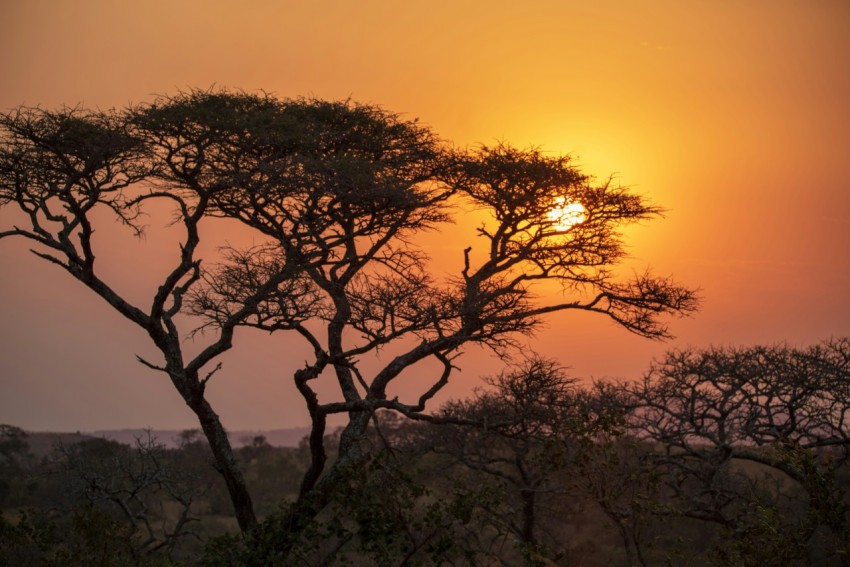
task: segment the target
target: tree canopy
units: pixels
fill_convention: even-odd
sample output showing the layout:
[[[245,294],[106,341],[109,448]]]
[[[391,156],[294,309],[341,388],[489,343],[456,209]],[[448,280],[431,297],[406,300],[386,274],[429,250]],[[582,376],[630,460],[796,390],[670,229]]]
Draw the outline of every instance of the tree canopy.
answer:
[[[310,413],[312,462],[291,517],[310,519],[321,507],[323,490],[337,472],[360,458],[368,424],[378,409],[393,410],[415,419],[440,420],[427,411],[428,401],[449,382],[465,346],[483,344],[510,358],[518,335],[532,333],[546,316],[560,311],[583,310],[604,315],[632,333],[656,339],[669,337],[668,316],[692,313],[698,305],[695,290],[647,272],[622,281],[612,269],[623,258],[622,227],[658,215],[661,209],[610,180],[599,182],[580,172],[570,158],[504,144],[454,149],[425,126],[376,106],[347,101],[294,99],[227,91],[188,91],[123,110],[19,108],[0,116],[0,205],[20,210],[26,222],[0,229],[0,238],[21,237],[35,244],[36,255],[63,268],[149,335],[161,358],[141,362],[167,375],[198,420],[226,481],[243,531],[255,528],[257,519],[221,422],[204,393],[238,327],[254,327],[306,342],[313,355],[291,378]],[[167,203],[182,234],[171,268],[145,305],[134,303],[111,287],[99,268],[94,213],[106,208],[137,235],[146,231],[139,218],[155,203]],[[488,219],[457,246],[455,274],[442,278],[430,269],[425,232],[439,230],[469,210],[483,211]],[[198,247],[212,218],[234,219],[256,233],[259,244],[247,249],[228,248],[217,257],[202,259]],[[391,394],[391,384],[422,370],[424,361],[436,363],[437,370],[417,398],[403,400]],[[332,470],[326,471],[325,427],[331,414],[348,415]],[[580,204],[584,214],[566,227],[550,214],[558,203]],[[340,391],[335,399],[320,401],[312,384],[321,375],[333,376]],[[185,351],[186,334],[202,328],[211,332],[207,344],[194,356]],[[557,281],[563,293],[554,296],[535,293],[535,283]],[[357,361],[380,353],[378,369],[367,374]]]

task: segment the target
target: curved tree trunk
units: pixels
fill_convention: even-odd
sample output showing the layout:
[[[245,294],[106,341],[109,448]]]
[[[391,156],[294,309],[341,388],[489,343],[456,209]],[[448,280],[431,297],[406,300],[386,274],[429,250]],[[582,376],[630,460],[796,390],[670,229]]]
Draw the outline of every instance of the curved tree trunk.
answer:
[[[241,531],[247,533],[254,531],[258,525],[251,497],[226,432],[218,415],[203,395],[203,386],[199,381],[188,378],[184,375],[172,375],[171,378],[184,400],[197,417],[203,433],[214,456],[216,469],[224,478],[238,524]],[[195,385],[187,388],[187,384]]]

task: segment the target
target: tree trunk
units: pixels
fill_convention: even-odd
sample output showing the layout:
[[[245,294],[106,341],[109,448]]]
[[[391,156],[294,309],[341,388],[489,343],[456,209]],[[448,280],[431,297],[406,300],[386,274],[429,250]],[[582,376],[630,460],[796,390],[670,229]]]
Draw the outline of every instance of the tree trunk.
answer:
[[[345,466],[349,463],[359,459],[363,456],[363,452],[361,444],[366,434],[372,414],[370,411],[349,412],[349,422],[341,433],[338,455],[335,465]]]
[[[172,375],[172,380],[185,401],[196,415],[213,454],[216,468],[225,481],[239,527],[242,532],[249,533],[255,530],[258,524],[253,506],[253,502],[233,451],[226,432],[217,414],[205,398],[202,391],[195,387],[186,388],[186,384],[193,384],[192,380],[181,374],[177,376]]]
[[[521,536],[524,543],[536,546],[536,542],[534,533],[535,529],[535,492],[530,489],[524,489],[521,491],[522,505],[522,532]]]
[[[350,412],[349,422],[342,433],[337,458],[324,476],[320,476],[326,460],[322,435],[325,424],[325,416],[319,414],[313,415],[313,429],[310,440],[311,450],[313,454],[314,464],[306,477],[297,500],[289,509],[282,524],[287,527],[287,537],[281,539],[275,551],[283,557],[288,557],[300,533],[314,521],[316,517],[333,499],[333,491],[347,467],[352,466],[359,459],[363,457],[361,441],[366,432],[371,414],[370,412]]]

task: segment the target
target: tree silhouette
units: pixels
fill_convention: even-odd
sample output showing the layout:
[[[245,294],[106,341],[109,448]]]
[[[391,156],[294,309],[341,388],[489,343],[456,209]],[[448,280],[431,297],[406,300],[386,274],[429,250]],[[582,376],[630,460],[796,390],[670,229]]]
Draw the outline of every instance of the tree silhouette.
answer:
[[[782,345],[673,351],[651,367],[644,380],[626,388],[633,410],[629,423],[631,431],[639,438],[649,440],[662,449],[645,455],[672,495],[681,515],[716,524],[729,532],[738,547],[749,542],[762,565],[768,545],[776,545],[776,553],[792,553],[801,562],[812,548],[825,553],[846,554],[850,533],[850,511],[834,475],[850,458],[850,339],[841,338],[802,349]],[[832,539],[822,537],[825,529]],[[784,514],[782,506],[793,508]]]
[[[287,524],[296,533],[323,507],[336,474],[361,460],[368,423],[378,409],[393,410],[414,419],[438,420],[427,412],[427,402],[447,384],[465,347],[478,343],[509,357],[519,335],[533,332],[547,314],[580,309],[603,314],[631,332],[650,338],[667,338],[666,316],[693,312],[697,302],[694,291],[648,272],[622,282],[611,271],[624,254],[619,230],[627,224],[657,216],[660,209],[612,182],[595,183],[575,168],[569,158],[500,145],[469,150],[450,149],[426,127],[371,105],[309,99],[287,100],[241,93],[190,91],[121,112],[20,109],[2,117],[3,140],[0,158],[0,203],[21,209],[29,223],[0,232],[0,237],[21,236],[40,245],[37,255],[62,267],[149,334],[163,360],[145,364],[166,374],[199,420],[228,486],[243,531],[257,525],[250,500],[220,421],[203,394],[217,356],[229,348],[236,326],[255,327],[306,342],[314,355],[291,377],[311,416],[311,464]],[[134,231],[141,232],[138,216],[152,202],[171,203],[184,234],[177,260],[145,310],[129,303],[97,275],[92,236],[92,210],[106,207]],[[430,269],[424,232],[442,229],[455,216],[476,209],[488,218],[457,249],[455,276],[438,279]],[[257,232],[258,246],[225,251],[218,264],[202,269],[197,251],[203,225],[210,216],[235,219]],[[177,315],[192,314],[198,327],[215,332],[214,339],[191,360],[184,357]],[[347,414],[336,459],[328,471],[324,438],[328,416]],[[427,371],[434,379],[415,399],[403,400],[391,393],[395,383]],[[564,226],[550,214],[557,203],[580,203],[585,213],[577,224]],[[322,374],[334,378],[340,391],[336,399],[320,401],[313,383]],[[536,283],[558,281],[564,293],[554,297],[535,294]],[[380,367],[367,375],[358,360],[374,358]]]
[[[500,503],[487,510],[494,524],[500,527],[499,538],[514,537],[525,553],[560,556],[566,552],[559,538],[546,533],[546,520],[556,519],[554,524],[564,524],[565,510],[579,498],[574,475],[593,452],[595,443],[618,430],[622,424],[622,406],[608,399],[608,389],[603,387],[583,387],[553,360],[531,356],[496,376],[484,378],[490,389],[478,391],[471,399],[448,402],[437,414],[447,422],[424,430],[421,438],[417,440],[418,449],[448,456],[454,462],[504,487],[508,494]],[[477,426],[462,423],[473,421]]]

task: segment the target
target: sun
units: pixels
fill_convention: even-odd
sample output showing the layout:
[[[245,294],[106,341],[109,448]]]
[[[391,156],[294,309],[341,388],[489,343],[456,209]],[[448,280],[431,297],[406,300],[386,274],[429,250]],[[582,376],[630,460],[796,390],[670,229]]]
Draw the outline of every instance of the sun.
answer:
[[[574,226],[580,224],[586,220],[587,216],[585,207],[581,203],[573,201],[567,201],[565,197],[557,197],[554,201],[552,207],[547,213],[548,219],[552,224],[552,228],[559,232],[565,232],[569,230]]]

